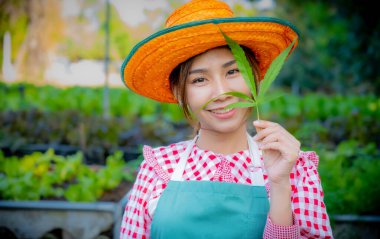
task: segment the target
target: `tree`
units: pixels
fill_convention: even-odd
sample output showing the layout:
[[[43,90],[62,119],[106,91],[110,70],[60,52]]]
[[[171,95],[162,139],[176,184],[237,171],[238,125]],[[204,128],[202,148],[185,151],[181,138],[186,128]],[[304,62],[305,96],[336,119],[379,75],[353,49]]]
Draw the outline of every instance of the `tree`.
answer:
[[[10,30],[12,37],[16,41],[13,48],[13,56],[18,74],[24,80],[31,82],[41,82],[43,78],[43,74],[49,58],[49,54],[54,50],[62,35],[64,24],[61,18],[60,9],[60,0],[31,0],[25,1],[19,0],[17,1],[0,1],[1,10],[0,14],[1,20],[0,30],[3,36],[5,31]]]
[[[380,22],[373,2],[353,0],[354,1],[332,0],[311,1],[291,0],[277,0],[278,5],[275,10],[277,16],[290,20],[301,30],[301,46],[296,52],[293,63],[294,69],[285,71],[288,73],[282,79],[282,83],[289,85],[294,81],[311,90],[318,90],[326,92],[351,93],[365,94],[370,93],[380,94],[380,57],[379,51],[380,47],[379,37],[380,33]]]

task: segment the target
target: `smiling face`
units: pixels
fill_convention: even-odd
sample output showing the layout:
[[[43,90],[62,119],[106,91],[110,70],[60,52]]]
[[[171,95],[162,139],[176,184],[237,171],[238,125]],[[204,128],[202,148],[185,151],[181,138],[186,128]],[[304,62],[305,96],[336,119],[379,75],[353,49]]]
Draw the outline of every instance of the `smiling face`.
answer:
[[[250,91],[238,69],[236,62],[228,47],[223,47],[210,50],[193,58],[188,73],[185,84],[185,96],[189,107],[199,122],[202,129],[222,133],[226,133],[233,132],[239,129],[246,127],[246,120],[250,110],[246,108],[238,108],[227,110],[222,109],[228,105],[239,101],[240,99],[236,97],[227,95],[219,96],[226,92],[237,91],[249,95]],[[208,104],[206,108],[202,110],[202,106],[211,99],[218,96],[218,99]]]

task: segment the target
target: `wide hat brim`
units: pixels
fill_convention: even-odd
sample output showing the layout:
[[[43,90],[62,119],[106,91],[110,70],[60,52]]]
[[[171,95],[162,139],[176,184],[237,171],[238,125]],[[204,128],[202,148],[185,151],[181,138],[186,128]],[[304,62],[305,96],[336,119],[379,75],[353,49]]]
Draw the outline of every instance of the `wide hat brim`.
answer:
[[[297,46],[299,37],[298,30],[290,23],[281,19],[266,17],[238,17],[236,18],[224,18],[196,21],[178,25],[161,30],[145,39],[136,45],[131,51],[124,61],[121,68],[121,75],[124,82],[128,88],[141,95],[161,102],[174,103],[178,103],[171,91],[169,83],[169,75],[176,66],[194,56],[219,46],[228,45],[220,31],[221,30],[239,44],[249,48],[253,51],[258,62],[262,77],[263,78],[267,70],[274,59],[297,38],[291,52]]]

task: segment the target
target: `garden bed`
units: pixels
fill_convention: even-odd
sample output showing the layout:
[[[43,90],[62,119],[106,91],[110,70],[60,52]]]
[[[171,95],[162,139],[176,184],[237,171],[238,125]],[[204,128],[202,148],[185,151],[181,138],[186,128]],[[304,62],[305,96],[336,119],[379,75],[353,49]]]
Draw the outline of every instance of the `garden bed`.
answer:
[[[55,154],[63,156],[67,156],[72,155],[78,152],[83,152],[83,159],[85,163],[92,164],[98,164],[103,165],[107,156],[111,155],[118,151],[122,152],[124,161],[127,162],[138,158],[141,154],[140,146],[119,147],[107,150],[107,149],[96,148],[94,147],[87,150],[84,153],[81,148],[77,146],[61,144],[26,144],[15,148],[8,146],[0,145],[0,149],[6,157],[14,156],[21,157],[31,154],[35,152],[39,152],[44,153],[50,149],[54,150]]]
[[[127,192],[119,201],[115,201],[117,194],[111,193],[105,194],[102,200],[109,199],[114,201],[99,201],[91,203],[43,200],[39,201],[0,201],[0,228],[4,228],[0,232],[0,237],[28,238],[33,239],[47,238],[48,234],[50,238],[65,239],[74,239],[79,238],[83,239],[104,238],[118,238],[123,212],[129,196]],[[125,187],[122,190],[120,186],[116,191],[120,193],[130,189]]]
[[[29,238],[33,239],[52,238],[72,239],[77,238],[85,239],[102,238],[117,238],[119,234],[119,229],[126,202],[136,176],[139,160],[125,162],[120,150],[106,158],[104,165],[88,165],[83,162],[83,155],[80,151],[72,155],[64,156],[55,154],[53,148],[45,152],[36,152],[20,157],[13,156],[7,157],[0,153],[0,238]]]
[[[344,214],[337,214],[330,216],[333,221],[333,233],[335,239],[350,239],[355,238],[376,239],[380,238],[380,215],[366,215]]]

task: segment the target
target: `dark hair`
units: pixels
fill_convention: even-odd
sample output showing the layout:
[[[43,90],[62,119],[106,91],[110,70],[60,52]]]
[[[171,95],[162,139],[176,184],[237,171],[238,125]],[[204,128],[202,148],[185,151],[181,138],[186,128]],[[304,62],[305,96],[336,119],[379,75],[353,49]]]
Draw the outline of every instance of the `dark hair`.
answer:
[[[187,99],[185,92],[186,92],[186,80],[189,74],[190,69],[192,65],[193,61],[196,56],[193,57],[178,65],[171,73],[169,77],[170,87],[175,97],[178,101],[186,118],[193,127],[196,134],[200,127],[199,122],[194,119],[191,115]],[[259,82],[261,78],[259,66],[254,54],[248,47],[241,46],[244,51],[251,66],[252,70],[255,80],[256,89],[258,89]],[[221,46],[220,48],[228,48],[228,46]]]

